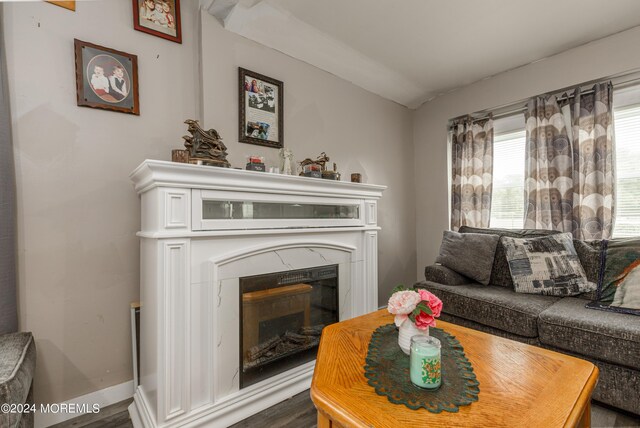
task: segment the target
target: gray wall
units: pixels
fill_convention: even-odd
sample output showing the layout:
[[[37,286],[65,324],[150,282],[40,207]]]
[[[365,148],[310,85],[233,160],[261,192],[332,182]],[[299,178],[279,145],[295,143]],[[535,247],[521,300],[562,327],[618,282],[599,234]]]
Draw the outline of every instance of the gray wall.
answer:
[[[33,331],[37,342],[36,400],[52,404],[131,380],[129,303],[138,299],[139,245],[134,233],[139,229],[140,203],[127,176],[144,158],[169,160],[171,149],[182,147],[186,118],[202,118],[204,127],[218,129],[227,144],[233,166],[242,166],[247,153],[263,153],[271,165],[277,162],[276,150],[237,143],[237,66],[248,68],[285,81],[285,140],[298,160],[326,151],[344,174],[361,171],[367,182],[389,185],[379,209],[379,223],[383,228],[379,243],[380,303],[386,301],[388,291],[399,282],[410,283],[415,279],[415,231],[411,112],[311,66],[222,30],[217,21],[206,13],[201,16],[195,0],[182,2],[183,45],[176,44],[133,30],[131,0],[78,2],[76,13],[42,2],[5,4],[4,31],[7,45],[18,196],[18,229],[20,329]],[[138,55],[141,117],[76,106],[73,38],[91,42]],[[200,28],[205,40],[198,41]]]
[[[11,136],[11,124],[5,51],[3,34],[0,34],[0,334],[16,331],[18,327],[16,289],[17,284],[16,269],[16,196],[12,141]],[[2,19],[3,9],[0,3],[0,22]]]
[[[415,196],[417,216],[416,228],[417,244],[417,276],[422,278],[425,265],[433,263],[438,252],[443,230],[447,230],[449,226],[449,203],[447,131],[447,120],[465,114],[510,104],[529,97],[604,77],[638,70],[640,66],[640,56],[634,53],[640,44],[640,26],[632,29],[579,47],[457,90],[428,102],[414,112],[414,139],[416,190]]]
[[[315,158],[324,150],[348,181],[351,172],[362,172],[365,182],[388,185],[379,204],[378,222],[382,229],[379,238],[379,304],[386,304],[390,290],[400,283],[411,284],[415,281],[415,223],[413,193],[413,153],[411,111],[395,103],[383,99],[317,68],[224,30],[216,18],[202,11],[202,38],[203,102],[204,124],[217,129],[222,135],[230,153],[229,160],[235,166],[243,166],[249,153],[264,155],[266,163],[275,166],[279,165],[278,150],[238,142],[238,119],[237,70],[239,66],[268,76],[284,82],[285,93],[284,112],[286,146],[292,149],[297,162],[308,157]]]

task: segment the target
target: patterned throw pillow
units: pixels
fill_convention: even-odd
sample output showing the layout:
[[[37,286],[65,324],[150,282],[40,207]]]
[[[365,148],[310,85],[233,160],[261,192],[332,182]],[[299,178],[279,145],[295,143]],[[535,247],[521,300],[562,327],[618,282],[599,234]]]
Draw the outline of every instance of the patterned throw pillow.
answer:
[[[486,228],[478,228],[466,226],[462,226],[459,230],[460,233],[476,233],[495,234],[501,237],[506,236],[514,238],[531,238],[561,233],[557,231],[532,229],[524,229],[520,230],[512,229]],[[505,251],[503,245],[499,242],[497,246],[491,272],[490,285],[497,285],[513,289],[513,283],[509,269]]]
[[[595,301],[586,305],[590,308],[609,310],[616,312],[640,315],[640,239],[635,238],[617,239],[603,242],[601,271]]]
[[[573,244],[572,234],[568,233],[559,234],[535,238],[518,238],[502,237],[501,241],[504,246],[509,267],[516,292],[560,296],[569,296],[591,291],[596,288],[596,284],[588,282],[585,272],[581,264]]]

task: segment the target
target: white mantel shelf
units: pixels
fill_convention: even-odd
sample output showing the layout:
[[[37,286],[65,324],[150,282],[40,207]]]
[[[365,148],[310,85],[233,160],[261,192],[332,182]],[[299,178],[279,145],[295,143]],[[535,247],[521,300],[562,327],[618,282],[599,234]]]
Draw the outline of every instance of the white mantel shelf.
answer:
[[[144,160],[130,175],[136,191],[141,194],[155,187],[189,187],[195,189],[208,189],[251,192],[354,198],[366,198],[379,199],[387,186],[295,176],[200,165],[196,165],[156,160]]]
[[[377,205],[386,186],[346,182],[153,160],[146,160],[129,175],[141,200],[140,269],[141,331],[140,382],[129,410],[134,428],[211,428],[226,427],[309,388],[314,368],[314,362],[308,362],[245,387],[240,386],[240,278],[334,265],[338,274],[338,320],[344,320],[376,310],[378,301],[378,242]]]

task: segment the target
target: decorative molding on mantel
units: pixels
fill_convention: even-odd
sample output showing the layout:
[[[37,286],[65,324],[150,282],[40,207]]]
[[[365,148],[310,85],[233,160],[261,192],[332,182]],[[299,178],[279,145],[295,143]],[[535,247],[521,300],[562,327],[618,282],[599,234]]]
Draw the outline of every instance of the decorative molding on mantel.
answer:
[[[135,235],[140,238],[151,239],[167,239],[183,237],[194,238],[219,237],[226,236],[247,236],[270,235],[314,234],[323,234],[335,232],[340,232],[344,231],[344,227],[329,227],[325,228],[298,228],[276,229],[238,229],[189,232],[151,232],[141,231]],[[366,231],[378,231],[382,228],[378,226],[360,226],[357,230]]]
[[[326,71],[368,91],[410,108],[417,108],[425,101],[424,88],[419,84],[409,79],[400,73],[376,61],[316,28],[297,18],[289,12],[281,9],[268,0],[201,0],[201,6],[222,23],[225,29]]]
[[[145,160],[131,173],[130,177],[138,194],[144,193],[156,187],[173,187],[235,191],[281,194],[318,196],[345,198],[358,198],[379,199],[387,186],[302,177],[217,167],[196,165],[156,160]]]

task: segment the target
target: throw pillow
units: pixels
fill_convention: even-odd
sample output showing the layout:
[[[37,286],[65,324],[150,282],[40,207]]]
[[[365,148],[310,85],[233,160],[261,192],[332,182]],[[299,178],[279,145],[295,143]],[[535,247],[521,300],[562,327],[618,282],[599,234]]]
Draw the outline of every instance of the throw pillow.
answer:
[[[463,234],[456,232],[444,231],[439,255],[435,261],[453,270],[484,285],[489,284],[494,257],[496,249],[499,239],[499,235],[467,233]]]
[[[640,315],[640,238],[630,238],[628,239],[617,239],[609,241],[603,241],[602,259],[600,275],[596,297],[596,301],[586,305],[590,308],[609,310],[616,312]]]
[[[459,230],[460,233],[477,233],[494,234],[500,236],[507,236],[515,238],[532,238],[547,235],[561,233],[557,231],[533,229],[524,229],[520,230],[512,229],[486,228],[478,228],[466,226],[462,226]],[[513,284],[503,245],[500,241],[497,246],[490,280],[490,285],[497,285],[513,289]]]
[[[520,293],[539,294],[557,296],[569,296],[591,291],[596,288],[596,284],[588,282],[585,272],[581,264],[573,244],[572,236],[569,232],[535,238],[513,238],[502,236],[501,241],[505,249],[515,291]]]

